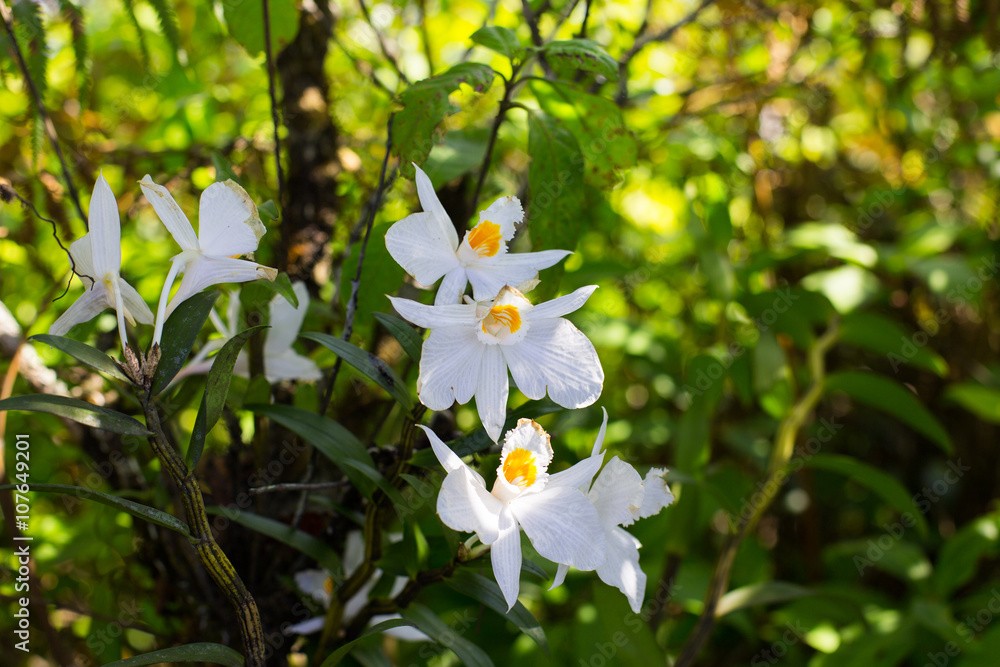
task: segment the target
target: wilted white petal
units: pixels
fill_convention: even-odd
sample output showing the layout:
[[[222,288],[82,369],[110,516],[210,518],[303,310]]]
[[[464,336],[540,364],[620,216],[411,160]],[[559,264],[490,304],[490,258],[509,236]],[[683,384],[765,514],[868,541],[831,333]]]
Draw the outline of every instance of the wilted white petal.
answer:
[[[85,291],[50,327],[49,334],[62,336],[67,333],[77,324],[89,321],[111,305],[106,298],[106,291],[98,285]]]
[[[589,494],[589,498],[596,508],[603,525],[627,524],[632,522],[643,501],[643,489],[642,478],[632,466],[615,456],[608,463],[594,482]]]
[[[96,182],[90,204],[88,218],[88,226],[93,256],[94,279],[99,282],[108,274],[115,276],[119,273],[121,265],[121,227],[116,199],[107,181],[101,173]]]
[[[292,286],[299,303],[297,309],[282,295],[277,295],[270,301],[270,328],[266,330],[266,337],[264,345],[264,353],[268,356],[282,354],[290,350],[300,331],[309,306],[309,295],[308,290],[304,282],[298,281]]]
[[[638,547],[642,545],[625,530],[616,526],[606,533],[607,547],[605,561],[598,566],[597,573],[601,580],[610,585],[617,587],[628,599],[633,613],[639,613],[644,595],[647,578],[644,572],[640,569]]]
[[[438,227],[439,233],[448,243],[453,253],[458,245],[458,235],[452,222],[440,202],[429,178],[418,166],[414,164],[415,172],[415,181],[419,200],[424,211],[432,215],[434,220]]]
[[[582,307],[597,288],[596,285],[581,287],[570,294],[545,302],[537,304],[534,306],[531,316],[532,319],[539,318],[552,318],[561,317],[567,314],[575,311]]]
[[[484,544],[493,544],[499,535],[499,517],[502,503],[487,491],[483,485],[481,478],[476,479],[468,465],[448,474],[441,486],[437,501],[437,511],[442,521],[454,530],[464,532],[475,532]]]
[[[432,330],[422,348],[417,390],[420,401],[431,410],[445,410],[457,401],[460,405],[468,402],[477,390],[485,347],[477,341],[474,329],[467,327],[449,327]]]
[[[256,206],[244,189],[232,180],[211,184],[202,194],[200,202],[198,236],[201,249],[205,254],[226,257],[245,255],[254,252],[266,230],[260,219]]]
[[[534,310],[530,312],[531,324],[521,345],[503,347],[503,352],[517,387],[530,399],[541,399],[547,393],[552,400],[563,407],[578,408],[592,404],[601,394],[604,376],[597,353],[589,339],[567,320],[559,318],[536,320]]]
[[[160,219],[178,244],[184,250],[199,250],[198,239],[190,222],[172,196],[166,188],[154,183],[148,174],[140,182],[140,187]]]
[[[540,555],[556,563],[563,563],[582,570],[594,570],[605,557],[605,538],[595,507],[579,489],[562,486],[552,488],[547,487],[540,492],[521,496],[510,503],[518,521],[533,545]]]
[[[385,235],[386,248],[395,261],[420,284],[428,286],[459,265],[455,250],[434,215],[427,212],[413,214],[393,224]],[[454,230],[449,221],[448,225],[454,235]]]
[[[444,277],[435,296],[435,305],[446,305],[459,303],[464,292],[468,281],[465,267],[457,266],[449,271]]]
[[[431,306],[422,304],[412,300],[389,296],[388,297],[393,307],[400,316],[419,327],[430,328],[438,328],[454,326],[464,326],[471,327],[476,321],[476,306],[467,304],[439,305]]]
[[[195,294],[212,285],[224,283],[252,281],[262,277],[273,280],[274,270],[251,261],[227,257],[217,257],[201,255],[195,257],[185,268],[183,278],[166,311],[167,317],[181,303]]]
[[[520,573],[522,558],[520,539],[520,530],[510,507],[506,505],[500,513],[499,518],[499,535],[496,541],[491,546],[491,557],[494,574],[508,607],[508,611],[516,604],[519,591]]]
[[[478,413],[488,435],[495,441],[500,437],[506,418],[506,408],[509,391],[507,368],[500,345],[484,345],[477,343],[482,355],[481,365],[475,394]]]
[[[516,230],[516,225],[522,221],[524,216],[522,205],[516,196],[502,196],[485,209],[479,213],[479,222],[488,221],[500,226],[500,234],[504,242],[509,242],[513,237]]]
[[[657,514],[664,508],[673,503],[675,499],[666,482],[663,478],[667,471],[659,468],[653,468],[648,471],[643,483],[644,494],[637,518],[646,518]]]

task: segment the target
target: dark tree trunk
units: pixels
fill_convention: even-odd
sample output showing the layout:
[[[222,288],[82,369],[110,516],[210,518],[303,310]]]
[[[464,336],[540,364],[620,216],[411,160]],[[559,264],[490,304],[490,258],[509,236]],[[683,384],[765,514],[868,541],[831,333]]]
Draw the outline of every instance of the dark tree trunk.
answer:
[[[320,1],[314,9],[301,11],[299,31],[295,39],[284,48],[277,58],[277,67],[283,93],[282,108],[284,124],[288,132],[284,146],[288,158],[281,230],[280,264],[293,280],[300,279],[306,282],[312,295],[318,294],[312,270],[325,258],[338,212],[338,198],[336,194],[336,180],[341,168],[337,155],[338,130],[333,123],[328,104],[329,82],[323,69],[334,20],[328,4]]]

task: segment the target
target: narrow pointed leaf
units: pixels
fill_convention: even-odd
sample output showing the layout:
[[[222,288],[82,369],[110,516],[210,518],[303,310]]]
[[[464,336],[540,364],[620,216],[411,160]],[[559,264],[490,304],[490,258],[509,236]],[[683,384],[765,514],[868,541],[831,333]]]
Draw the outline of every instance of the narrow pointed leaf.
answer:
[[[880,315],[860,311],[846,314],[841,322],[839,340],[884,355],[895,372],[904,363],[932,372],[944,378],[948,371],[948,364],[941,356],[927,345],[927,336],[923,332],[907,333],[905,329],[893,321]],[[925,337],[920,345],[920,334]]]
[[[28,340],[44,343],[65,353],[96,370],[122,382],[132,384],[119,368],[113,359],[94,347],[67,337],[47,334],[38,334],[28,338]]]
[[[187,537],[191,537],[189,528],[185,522],[166,512],[120,497],[79,486],[55,484],[29,484],[29,490],[33,492],[54,493],[73,496],[90,500],[124,511],[136,517],[168,529],[173,530]],[[8,490],[15,489],[15,484],[0,486],[0,490]]]
[[[477,573],[467,570],[458,570],[449,578],[444,581],[451,588],[484,604],[512,623],[533,640],[548,654],[549,649],[546,636],[538,621],[522,603],[516,602],[513,608],[508,612],[508,606],[498,585],[495,581]]]
[[[195,341],[220,293],[214,290],[196,294],[179,305],[170,316],[164,325],[160,346],[161,350],[161,358],[153,379],[152,394],[156,395],[165,389],[186,361]]]
[[[493,663],[484,651],[470,641],[458,635],[430,609],[422,605],[414,603],[400,613],[403,618],[412,622],[415,626],[433,639],[438,643],[454,652],[462,663],[468,667],[492,667]]]
[[[242,667],[244,659],[241,654],[226,645],[204,642],[184,645],[156,651],[105,664],[103,667],[138,667],[176,662],[201,662],[222,665],[226,667]]]
[[[414,623],[404,619],[391,619],[379,623],[368,628],[358,637],[340,647],[334,652],[327,656],[320,667],[333,667],[339,664],[341,660],[357,647],[359,642],[373,635],[381,633],[391,629],[407,626],[414,626]]]
[[[327,334],[309,332],[301,334],[301,337],[318,342],[332,351],[350,365],[384,389],[398,402],[409,411],[413,407],[413,402],[406,385],[394,370],[378,357],[352,344]]]
[[[400,344],[404,351],[409,356],[415,361],[420,362],[422,347],[422,339],[413,326],[398,317],[382,313],[374,313],[374,316]]]
[[[825,386],[827,391],[842,391],[857,401],[887,412],[937,444],[947,453],[951,454],[953,450],[949,435],[934,415],[906,388],[894,381],[876,373],[851,371],[832,374],[826,378]]]
[[[511,29],[499,26],[484,26],[470,36],[472,42],[490,49],[512,60],[520,59],[524,56],[525,50],[515,32]]]
[[[725,594],[719,601],[715,614],[717,619],[732,612],[750,607],[788,601],[797,598],[815,594],[809,589],[789,582],[777,581],[770,581],[754,584],[732,590]]]
[[[247,511],[235,510],[213,506],[205,509],[208,514],[225,517],[229,520],[281,542],[311,557],[327,570],[336,583],[340,583],[343,578],[343,569],[340,557],[329,545],[314,537],[285,523]]]
[[[35,394],[12,397],[0,401],[0,411],[9,410],[43,412],[70,419],[85,425],[106,430],[124,435],[147,436],[151,434],[142,423],[124,414],[74,398],[54,395]]]
[[[240,351],[250,336],[267,327],[261,324],[241,332],[225,343],[222,349],[217,353],[207,377],[206,387],[192,433],[187,455],[188,466],[193,469],[200,459],[208,432],[212,429],[221,416],[233,375],[233,369]]]

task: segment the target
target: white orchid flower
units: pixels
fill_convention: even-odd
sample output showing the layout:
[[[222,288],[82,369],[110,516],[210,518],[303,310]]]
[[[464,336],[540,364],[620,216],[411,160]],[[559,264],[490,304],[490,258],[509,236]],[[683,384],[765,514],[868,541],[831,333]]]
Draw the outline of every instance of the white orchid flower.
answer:
[[[199,214],[199,233],[196,235],[188,219],[165,187],[155,184],[147,174],[140,183],[143,192],[166,227],[182,249],[181,253],[172,258],[172,264],[162,291],[158,307],[153,342],[159,343],[164,321],[180,303],[207,287],[215,284],[244,282],[262,278],[274,281],[277,270],[238,257],[253,254],[266,230],[258,215],[257,208],[244,189],[231,180],[210,185],[201,196]],[[182,272],[184,277],[168,307],[167,302],[175,277]]]
[[[427,434],[435,454],[447,473],[437,500],[437,512],[444,523],[455,530],[476,533],[480,541],[491,546],[492,567],[496,579],[510,610],[517,600],[522,559],[520,533],[522,527],[538,554],[557,563],[569,563],[581,570],[595,569],[605,559],[605,539],[597,511],[580,488],[589,485],[603,459],[603,455],[589,457],[566,470],[551,475],[546,472],[553,455],[548,435],[534,420],[522,419],[506,436],[494,486],[489,492],[482,477],[465,463],[428,428],[421,426]],[[599,451],[604,428],[595,447]]]
[[[120,337],[123,351],[127,346],[125,320],[134,326],[138,322],[144,324],[153,324],[153,313],[136,290],[120,277],[121,257],[121,228],[116,199],[102,173],[96,181],[88,212],[88,233],[71,244],[69,249],[76,271],[87,289],[50,327],[49,333],[53,335],[65,335],[76,324],[88,321],[107,308],[113,308],[116,312]]]
[[[298,281],[292,285],[299,304],[294,308],[282,295],[276,295],[270,303],[270,328],[266,330],[264,344],[264,375],[272,384],[285,380],[303,380],[316,381],[322,378],[322,373],[314,361],[296,352],[292,346],[300,331],[309,305],[309,293],[304,282]],[[240,303],[238,291],[230,295],[225,322],[213,309],[210,313],[210,319],[222,337],[209,340],[196,355],[175,377],[174,382],[186,376],[209,372],[215,358],[209,359],[209,355],[221,349],[225,343],[240,331]],[[234,374],[249,377],[249,360],[244,349],[238,356],[234,368]]]
[[[513,196],[501,197],[479,214],[479,223],[467,233],[460,244],[454,225],[441,204],[427,175],[415,163],[417,193],[424,212],[415,213],[395,223],[385,235],[386,248],[392,257],[420,284],[429,286],[444,276],[435,298],[435,305],[454,304],[460,301],[467,282],[471,282],[475,299],[479,301],[493,298],[504,285],[521,285],[536,277],[539,270],[553,266],[572,252],[563,250],[508,254],[507,243],[514,237],[515,225],[523,220],[524,214],[519,200]]]
[[[581,308],[597,286],[589,286],[559,298],[533,306],[516,288],[503,287],[492,302],[430,306],[404,299],[389,297],[397,312],[412,323],[432,330],[423,345],[417,389],[421,402],[433,410],[445,410],[455,402],[465,404],[475,395],[479,415],[487,432],[495,442],[500,435],[505,421],[509,386],[507,375],[509,369],[518,388],[530,399],[541,399],[546,395],[563,407],[578,408],[593,404],[601,394],[604,375],[596,350],[584,334],[562,316]]]
[[[615,456],[606,465],[589,490],[588,498],[597,511],[606,542],[606,558],[596,569],[598,576],[606,583],[619,589],[628,599],[633,613],[639,613],[644,597],[647,578],[639,566],[639,541],[621,527],[630,525],[637,519],[653,516],[675,500],[663,478],[666,470],[654,468],[649,471],[644,481],[632,466]],[[570,566],[561,562],[550,590],[562,584]]]
[[[334,582],[326,570],[310,569],[296,573],[294,578],[300,590],[311,597],[326,609],[331,604],[334,588]],[[346,576],[350,576],[364,560],[364,543],[361,531],[353,530],[346,535],[343,562]],[[370,579],[345,604],[342,617],[345,623],[351,620],[367,604],[369,593],[382,575],[382,570],[376,569]],[[285,629],[285,634],[306,635],[319,632],[325,624],[325,616],[318,616],[292,625]],[[392,628],[383,633],[404,641],[430,641],[427,635],[413,627],[402,626],[397,628]],[[388,597],[394,597],[401,592],[409,580],[405,577],[397,576]],[[368,625],[373,625],[387,620],[402,618],[399,614],[374,615]],[[388,535],[390,542],[399,541],[403,535],[397,533]]]

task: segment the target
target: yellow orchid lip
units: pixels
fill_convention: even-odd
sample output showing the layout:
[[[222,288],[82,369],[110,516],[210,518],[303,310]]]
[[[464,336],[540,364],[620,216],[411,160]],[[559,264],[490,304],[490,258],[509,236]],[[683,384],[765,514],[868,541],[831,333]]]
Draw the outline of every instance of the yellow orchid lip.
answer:
[[[522,488],[530,487],[536,482],[538,467],[534,453],[526,449],[516,449],[508,454],[503,463],[503,475],[510,484]]]
[[[470,246],[481,258],[492,257],[497,255],[501,246],[501,226],[488,220],[484,220],[475,226],[468,234],[468,242]]]
[[[482,328],[483,332],[493,336],[497,336],[504,333],[509,335],[518,331],[522,325],[522,319],[517,306],[511,305],[498,305],[492,307],[482,321]]]

